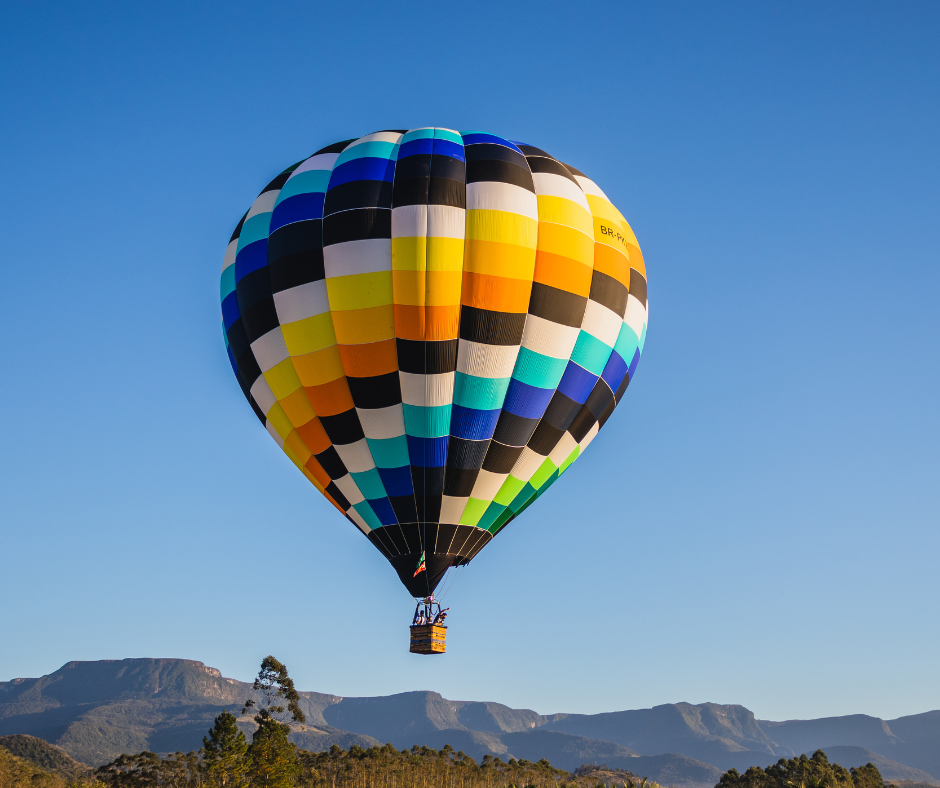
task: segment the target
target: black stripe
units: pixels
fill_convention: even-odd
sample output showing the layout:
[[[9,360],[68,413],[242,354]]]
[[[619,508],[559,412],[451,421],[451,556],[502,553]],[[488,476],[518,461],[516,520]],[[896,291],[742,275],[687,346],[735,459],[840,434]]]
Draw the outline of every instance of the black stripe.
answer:
[[[367,537],[382,554],[386,559],[390,560],[393,556],[397,555],[397,551],[391,549],[387,542],[387,538],[383,538],[383,534],[386,530],[385,528],[373,529],[368,533]],[[348,519],[358,528],[358,525],[347,515]]]
[[[586,436],[597,420],[588,408],[583,406],[567,431],[574,437],[576,442],[580,443]]]
[[[550,424],[561,432],[565,431],[576,416],[582,405],[568,397],[560,391],[555,391],[543,417],[542,421]]]
[[[451,549],[454,538],[460,526],[453,524],[441,524],[436,526],[435,542],[434,549],[436,553],[452,553]]]
[[[279,321],[273,299],[269,296],[246,309],[242,309],[242,319],[246,334],[251,343],[279,326]]]
[[[326,194],[324,204],[324,216],[357,208],[391,208],[392,202],[392,183],[386,181],[358,180],[341,184],[330,188]]]
[[[346,511],[348,511],[350,507],[350,503],[332,480],[329,485],[326,486],[325,491],[334,499],[336,503]]]
[[[354,403],[358,408],[373,409],[388,407],[402,402],[400,383],[398,371],[364,378],[352,377],[347,376],[347,380]]]
[[[489,442],[488,440],[473,440],[463,439],[451,436],[448,443],[447,474],[448,476],[452,469],[479,469],[482,465]]]
[[[549,286],[538,282],[533,282],[528,312],[533,315],[543,318],[557,324],[576,328],[580,328],[583,318],[587,301],[585,297]]]
[[[590,295],[590,299],[608,308],[622,319],[626,309],[628,290],[622,283],[600,271],[595,270],[593,274]]]
[[[528,156],[527,159],[530,169],[534,173],[547,173],[559,175],[568,179],[577,186],[579,190],[581,188],[576,179],[564,165],[552,158],[547,158],[539,156]]]
[[[403,158],[398,160],[395,168],[394,178],[396,182],[400,179],[423,177],[426,178],[430,176],[432,154],[420,154]]]
[[[477,533],[466,542],[463,553],[467,561],[472,561],[475,557],[492,539],[494,536],[485,530],[477,529]]]
[[[249,403],[252,409],[255,414],[259,419],[262,425],[266,425],[266,417],[261,409],[254,399],[249,396]]]
[[[460,324],[460,339],[491,345],[517,345],[521,343],[525,325],[526,313],[504,313],[480,309],[464,305],[461,309]]]
[[[581,172],[569,164],[565,164],[565,166],[573,175],[583,177],[588,177]]]
[[[240,316],[228,329],[226,334],[231,351],[233,356],[237,361],[244,352],[249,349],[250,344],[245,333]]]
[[[471,493],[477,477],[479,473],[479,468],[468,469],[452,468],[448,468],[445,476],[444,495],[460,498],[468,497]],[[451,437],[451,441],[456,440]]]
[[[430,176],[433,178],[443,178],[457,181],[463,183],[465,178],[465,163],[452,157],[443,155],[437,155],[432,157],[430,165]]]
[[[249,346],[240,356],[236,357],[236,362],[238,367],[239,373],[243,378],[246,384],[250,389],[258,378],[262,373],[252,351]]]
[[[415,497],[412,493],[412,495],[389,497],[390,502],[393,510],[399,523],[413,523],[418,522],[418,516],[416,506]]]
[[[614,411],[617,405],[617,401],[612,398],[603,412],[598,419],[599,430],[603,428],[607,421]]]
[[[543,418],[529,442],[528,446],[539,455],[547,457],[559,442],[564,433],[564,430],[559,430],[553,426]]]
[[[428,468],[417,466],[411,466],[411,474],[415,495],[419,500],[425,498],[439,496],[443,495],[444,481],[444,467]]]
[[[315,455],[315,458],[327,474],[334,480],[341,478],[346,475],[348,471],[336,450],[332,445],[322,452]]]
[[[239,238],[241,230],[248,214],[247,210],[238,223],[230,239],[229,243]]]
[[[518,147],[526,157],[540,157],[553,158],[545,151],[534,146],[528,145],[518,145]]]
[[[381,531],[384,539],[392,545],[392,548],[396,555],[401,555],[410,552],[401,530],[400,525],[396,525],[379,528],[375,531]]]
[[[500,414],[494,434],[493,440],[510,446],[521,447],[525,446],[539,423],[539,418],[526,418],[503,410]]]
[[[399,530],[403,533],[406,544],[408,548],[407,552],[419,554],[422,548],[423,543],[421,530],[417,524],[413,523],[399,524]],[[417,561],[415,561],[415,566],[417,565]]]
[[[236,283],[237,299],[240,313],[244,315],[245,310],[262,300],[270,298],[272,294],[269,273],[266,266],[250,272]]]
[[[423,205],[428,203],[429,181],[428,177],[396,178],[392,198],[393,207],[408,205]]]
[[[404,372],[415,374],[439,374],[456,371],[458,340],[430,341],[418,341],[398,338],[396,341],[399,369]]]
[[[617,389],[615,393],[615,398],[618,403],[621,401],[629,385],[630,381],[630,375],[628,371],[624,377]]]
[[[500,182],[518,186],[534,193],[534,184],[530,170],[505,161],[493,160],[485,160],[472,162],[468,160],[466,170],[466,184],[477,182]]]
[[[320,419],[325,431],[334,445],[348,445],[364,438],[364,434],[356,411],[352,409],[334,416],[321,416]]]
[[[630,285],[629,292],[642,303],[645,307],[647,303],[647,283],[645,278],[635,268],[630,268]]]
[[[381,238],[391,238],[391,211],[383,209],[370,208],[347,211],[324,218],[323,241],[324,247],[331,245],[350,241]]]
[[[466,187],[463,181],[453,180],[455,179],[431,177],[429,186],[427,202],[431,205],[446,205],[464,209],[466,205]]]
[[[471,162],[492,161],[500,161],[512,164],[528,172],[528,167],[525,157],[518,152],[502,145],[487,143],[481,143],[465,146],[465,153],[467,168],[469,169]]]
[[[488,471],[499,474],[506,474],[510,473],[515,463],[523,450],[523,446],[511,446],[498,442],[494,439],[489,445],[486,456],[484,460],[482,468]]]
[[[433,495],[426,494],[422,496],[415,495],[419,523],[439,523],[442,506],[443,480],[443,472],[441,475],[441,494]]]
[[[325,279],[322,245],[322,220],[309,220],[288,225],[279,229],[270,236],[268,244],[269,272],[272,292],[276,293],[307,283]]]
[[[356,138],[338,142],[320,149],[312,155],[317,155],[331,153],[341,153],[350,143],[354,142]]]
[[[586,401],[585,405],[591,412],[596,419],[599,419],[607,407],[609,403],[613,401],[614,396],[612,391],[603,378],[599,378],[595,384],[594,388]]]
[[[280,190],[298,164],[290,168],[282,172],[266,185],[266,187],[262,190],[261,194],[263,194],[273,190]]]

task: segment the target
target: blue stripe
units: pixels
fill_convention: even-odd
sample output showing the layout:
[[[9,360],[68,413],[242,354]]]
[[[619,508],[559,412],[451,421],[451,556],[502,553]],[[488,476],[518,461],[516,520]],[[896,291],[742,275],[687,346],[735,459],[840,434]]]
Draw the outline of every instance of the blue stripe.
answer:
[[[375,500],[367,499],[370,506],[375,513],[382,525],[393,525],[399,523],[390,502],[387,497]]]
[[[271,219],[270,234],[281,227],[295,222],[323,218],[324,192],[311,192],[290,197],[275,208]]]
[[[239,374],[236,361],[230,347],[227,346],[226,349],[233,371],[238,378]]]
[[[479,144],[485,143],[502,145],[518,152],[523,155],[520,149],[507,140],[498,136],[483,132],[460,132],[464,141],[464,145]]]
[[[641,350],[637,349],[631,362],[629,368],[629,372],[631,380],[633,378],[640,359],[640,351]]]
[[[240,317],[240,310],[238,305],[236,292],[231,292],[222,303],[222,307],[223,321],[226,332]]]
[[[465,161],[465,156],[463,146],[449,140],[439,139],[433,140],[433,155],[443,155],[457,159],[461,161]]]
[[[409,456],[411,465],[419,467],[442,467],[446,466],[446,460],[449,440],[448,436],[437,438],[422,438],[408,435],[407,439]]]
[[[622,381],[624,376],[627,372],[627,364],[616,350],[611,353],[611,356],[602,374],[602,377],[611,389],[611,391],[616,391]]]
[[[554,393],[554,389],[545,389],[532,386],[512,378],[502,410],[524,418],[540,418],[544,413]]]
[[[451,436],[459,438],[473,440],[483,440],[492,438],[494,433],[501,409],[489,410],[478,410],[454,404],[451,421]]]
[[[245,276],[251,272],[267,266],[268,262],[267,255],[267,238],[250,244],[240,251],[238,253],[235,264],[235,276],[236,282],[241,280]]]
[[[409,156],[418,155],[427,155],[432,153],[434,140],[429,138],[416,139],[403,143],[400,147],[398,155],[399,160]]]
[[[363,180],[386,181],[392,183],[396,164],[394,160],[366,157],[351,160],[337,167],[333,170],[329,185],[330,189],[348,182]]]
[[[579,366],[570,360],[557,390],[580,404],[584,404],[589,396],[598,377]]]
[[[380,468],[378,471],[381,477],[386,492],[388,496],[402,496],[415,494],[412,482],[410,466],[405,466],[396,468]]]

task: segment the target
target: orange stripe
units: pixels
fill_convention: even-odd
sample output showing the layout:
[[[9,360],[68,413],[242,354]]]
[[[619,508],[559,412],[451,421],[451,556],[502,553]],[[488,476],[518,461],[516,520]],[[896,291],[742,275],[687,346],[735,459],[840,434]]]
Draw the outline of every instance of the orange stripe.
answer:
[[[396,344],[394,339],[360,345],[338,345],[339,352],[346,375],[354,377],[368,377],[394,372],[398,370]]]
[[[643,275],[644,279],[646,278],[645,262],[641,251],[639,247],[628,242],[628,250],[630,263],[630,267],[636,270]]]
[[[629,270],[630,266],[628,259],[624,254],[610,246],[600,243],[595,243],[594,269],[606,274],[628,287],[630,278]]]
[[[355,406],[345,377],[323,385],[312,387],[304,387],[316,412],[320,417],[337,415],[351,409]]]
[[[592,268],[570,258],[540,250],[537,253],[534,281],[586,297],[590,294],[592,275]]]
[[[531,292],[531,280],[514,279],[468,272],[464,272],[462,295],[462,304],[491,311],[514,313],[527,313]]]
[[[332,480],[316,459],[315,457],[311,456],[305,464],[305,467],[325,488]]]
[[[328,448],[332,445],[321,424],[319,418],[314,417],[310,421],[295,429],[310,451],[314,454],[320,453]]]
[[[456,305],[427,307],[396,304],[394,308],[396,336],[405,339],[434,341],[458,338],[460,306]]]

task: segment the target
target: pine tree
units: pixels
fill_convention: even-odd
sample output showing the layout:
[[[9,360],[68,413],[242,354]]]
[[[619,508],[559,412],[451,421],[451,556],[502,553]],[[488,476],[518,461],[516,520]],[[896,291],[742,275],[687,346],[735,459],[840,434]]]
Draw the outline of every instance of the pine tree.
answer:
[[[214,727],[210,729],[208,737],[203,738],[204,745],[202,767],[207,785],[217,788],[245,788],[248,784],[248,761],[247,757],[248,743],[244,733],[238,729],[236,717],[228,711],[224,711],[215,718]]]

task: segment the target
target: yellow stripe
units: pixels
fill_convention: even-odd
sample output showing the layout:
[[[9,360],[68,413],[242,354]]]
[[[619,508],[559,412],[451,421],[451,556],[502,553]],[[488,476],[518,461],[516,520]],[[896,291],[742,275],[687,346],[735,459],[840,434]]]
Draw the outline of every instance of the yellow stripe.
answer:
[[[473,240],[492,241],[515,245],[531,249],[536,247],[538,231],[538,222],[528,217],[503,211],[487,210],[467,210],[467,241]]]
[[[289,353],[293,356],[308,354],[336,344],[336,338],[330,313],[324,313],[309,318],[282,325],[281,330]]]
[[[592,214],[596,218],[601,218],[606,219],[610,222],[619,224],[620,220],[619,212],[610,202],[603,198],[593,195],[586,195]]]
[[[334,314],[339,311],[366,309],[393,303],[392,277],[389,271],[359,274],[326,279],[326,287],[331,310]]]
[[[579,204],[561,197],[546,195],[538,195],[538,214],[540,223],[553,223],[575,228],[589,235],[593,233],[593,225],[592,216]]]
[[[394,307],[389,304],[368,309],[352,310],[334,313],[333,318],[337,340],[341,344],[362,344],[389,339],[395,336],[394,321]]]
[[[574,229],[560,225],[549,223],[542,223],[539,227],[538,249],[560,255],[580,262],[589,267],[593,267],[594,248],[593,232],[589,235]]]
[[[427,239],[423,237],[397,237],[391,239],[392,253],[392,271],[421,271],[427,269]]]
[[[282,400],[301,387],[301,383],[295,371],[290,357],[279,363],[263,374],[277,400]]]
[[[275,430],[281,438],[286,440],[293,428],[288,418],[278,402],[274,404],[266,416],[267,420]]]
[[[402,305],[425,306],[443,306],[459,304],[462,278],[460,271],[453,272],[393,271],[393,281],[394,303]]]
[[[437,237],[432,237],[427,238],[427,263],[429,271],[452,272],[459,272],[463,269],[464,247],[464,240],[459,238]]]
[[[279,402],[282,408],[294,427],[299,427],[307,423],[316,415],[307,395],[303,388],[300,388]]]
[[[305,386],[316,386],[331,382],[345,375],[337,346],[334,344],[329,347],[313,353],[292,357],[295,369],[301,382]]]
[[[628,240],[622,226],[619,221],[612,222],[602,218],[595,217],[594,221],[595,237],[596,242],[604,244],[616,249],[625,255],[629,255],[628,244]]]
[[[285,440],[284,450],[289,456],[294,455],[292,459],[298,467],[302,468],[312,454],[303,442],[296,430],[293,430]]]

